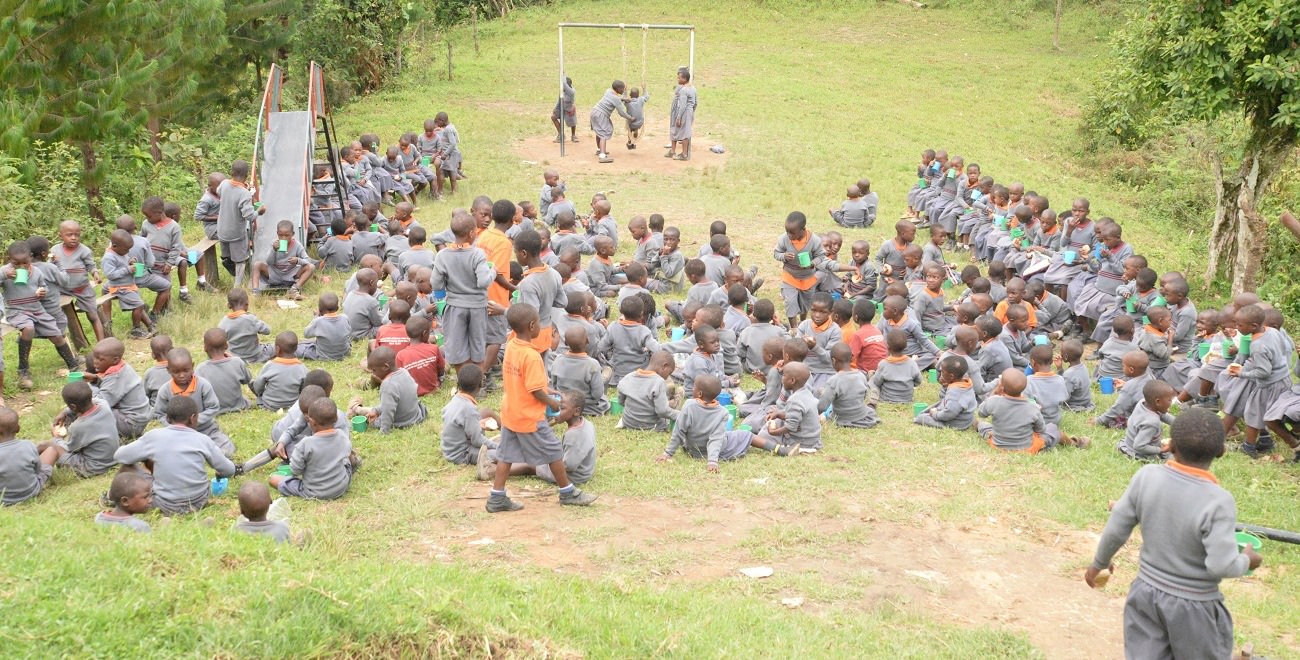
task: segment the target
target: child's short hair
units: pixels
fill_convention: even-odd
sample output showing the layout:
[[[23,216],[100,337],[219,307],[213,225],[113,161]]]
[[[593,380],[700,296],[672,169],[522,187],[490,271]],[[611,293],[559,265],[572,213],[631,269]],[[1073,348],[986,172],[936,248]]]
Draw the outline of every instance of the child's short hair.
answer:
[[[1159,276],[1154,269],[1148,268],[1141,268],[1136,275],[1136,282],[1139,288],[1143,290],[1150,290],[1154,287]]]
[[[640,292],[631,297],[637,298],[642,304],[642,316],[643,320],[653,318],[657,312],[656,303],[653,297],[648,293],[644,292]]]
[[[695,397],[706,403],[714,402],[721,390],[721,385],[720,380],[716,376],[709,374],[701,374],[696,376],[693,386],[693,393]]]
[[[1003,326],[997,317],[989,314],[978,317],[975,323],[982,336],[990,338],[998,336],[1002,331]]]
[[[338,295],[332,292],[322,292],[318,298],[318,310],[323,313],[334,313],[338,311],[339,307],[339,300]]]
[[[1186,409],[1178,415],[1170,426],[1171,442],[1176,448],[1180,458],[1193,465],[1205,465],[1224,454],[1225,434],[1222,423],[1214,413],[1204,409],[1195,407]]]
[[[815,292],[811,298],[811,306],[824,306],[829,309],[832,306],[833,300],[829,292]]]
[[[1005,311],[1008,322],[1014,321],[1027,320],[1028,318],[1028,310],[1022,305],[1009,305]]]
[[[749,299],[749,291],[741,284],[734,284],[727,290],[727,300],[729,305],[733,307],[738,307],[747,303]]]
[[[973,302],[968,301],[959,305],[956,309],[956,317],[959,322],[965,321],[965,323],[973,323],[982,313],[980,307]]]
[[[477,364],[469,363],[461,367],[457,373],[457,387],[459,391],[471,394],[478,392],[482,385],[483,379],[483,374],[481,369]]]
[[[698,279],[704,277],[706,270],[704,262],[699,259],[690,259],[685,263],[684,271],[688,278]]]
[[[248,292],[242,288],[233,288],[227,294],[227,304],[228,308],[233,309],[240,307],[247,308],[249,301]]]
[[[629,282],[636,283],[642,283],[647,279],[647,274],[645,266],[639,262],[634,261],[627,264],[623,270]]]
[[[873,321],[876,310],[875,304],[871,300],[865,299],[860,299],[853,303],[853,320],[860,326],[868,325]]]
[[[1019,369],[1013,367],[1004,370],[1000,376],[1000,381],[1004,394],[1012,397],[1016,397],[1023,393],[1027,385],[1027,379],[1025,373]]]
[[[649,215],[648,226],[652,232],[663,232],[665,221],[664,217],[661,214],[656,213]]]
[[[726,235],[727,231],[727,226],[725,222],[718,220],[716,220],[710,223],[709,230],[710,237],[718,235]]]
[[[390,323],[399,323],[404,324],[410,317],[410,305],[406,301],[396,298],[388,302],[388,314]]]
[[[787,229],[791,228],[802,229],[806,228],[807,220],[805,214],[799,211],[793,211],[787,217],[785,223]]]
[[[307,417],[318,426],[331,428],[338,422],[338,409],[336,403],[327,397],[322,397],[311,404],[307,413]],[[389,349],[382,348],[375,351],[387,350],[391,353]]]
[[[83,381],[77,381],[66,384],[61,391],[61,395],[64,402],[69,408],[75,411],[82,411],[89,406],[93,397],[93,393],[89,385]]]
[[[197,415],[199,410],[197,402],[188,396],[176,396],[169,400],[165,412],[166,418],[169,423],[175,424],[187,422],[190,418]]]
[[[173,346],[172,340],[169,335],[158,334],[150,340],[150,346],[152,357],[156,360],[161,360],[165,359],[166,354],[172,350]]]
[[[963,378],[967,375],[969,366],[967,360],[957,355],[949,355],[941,360],[939,364],[939,369],[943,372],[948,374],[954,378],[959,380]]]
[[[1172,396],[1174,393],[1174,388],[1164,381],[1152,379],[1143,388],[1142,395],[1144,401],[1148,407],[1153,407],[1159,398],[1165,396]]]
[[[839,319],[844,322],[848,322],[852,319],[854,311],[854,304],[850,300],[841,298],[833,301],[831,312],[834,319]]]
[[[427,239],[427,231],[421,226],[418,225],[411,228],[407,233],[408,241],[411,246],[421,245],[425,243]]]
[[[803,339],[797,338],[791,338],[786,340],[782,351],[787,362],[801,362],[805,360],[808,354],[808,345]]]
[[[175,220],[179,219],[182,211],[181,207],[177,202],[169,201],[164,204],[163,211],[164,215],[169,218]]]
[[[585,407],[587,398],[585,393],[577,390],[566,390],[560,393],[562,401],[566,402],[577,410],[580,417],[582,416],[582,411]]]
[[[1172,315],[1167,307],[1159,306],[1152,307],[1147,310],[1147,317],[1153,324],[1170,319]]]
[[[730,248],[730,239],[723,233],[712,235],[709,244],[710,250],[716,254],[718,254]]]
[[[1069,363],[1077,362],[1083,355],[1083,344],[1077,340],[1068,340],[1060,344],[1059,350],[1063,361]]]
[[[993,281],[1001,281],[1005,279],[1006,275],[1006,266],[1004,262],[1000,260],[993,260],[988,265],[988,270],[987,274],[989,279]]]
[[[887,348],[891,353],[900,354],[906,350],[908,342],[908,337],[906,333],[901,330],[889,330],[886,338]]]
[[[349,212],[346,219],[344,218],[335,217],[330,224],[331,233],[335,236],[341,236],[346,234],[349,224],[349,220],[354,217],[355,213]]]
[[[1131,338],[1135,329],[1135,323],[1132,317],[1125,314],[1120,314],[1113,319],[1112,324],[1112,330],[1117,336]]]
[[[701,305],[694,318],[697,326],[701,324],[712,326],[714,328],[721,328],[724,322],[725,314],[723,310],[719,305]]]
[[[989,293],[991,290],[992,283],[987,277],[978,277],[973,280],[969,286],[969,288],[972,293]]]
[[[303,384],[304,387],[312,385],[320,387],[327,395],[331,393],[334,385],[333,377],[327,370],[317,368],[308,372],[304,379]]]
[[[428,318],[420,316],[412,316],[405,321],[405,328],[407,337],[413,341],[427,341],[428,335],[431,329],[431,324]]]
[[[1054,353],[1052,346],[1047,344],[1042,345],[1035,345],[1029,352],[1029,359],[1033,365],[1050,365],[1053,359]]]
[[[285,330],[276,335],[275,342],[275,347],[277,352],[285,355],[292,356],[296,352],[298,345],[298,336],[292,331]]]
[[[629,296],[622,301],[619,305],[619,312],[622,317],[629,321],[639,322],[643,320],[644,316],[644,308],[642,302],[638,296]]]
[[[110,485],[108,496],[115,506],[121,503],[123,499],[129,499],[144,491],[151,489],[154,481],[145,473],[137,469],[121,469],[114,477]]]
[[[839,342],[831,346],[830,355],[833,362],[837,363],[846,364],[852,362],[852,350],[847,343]]]
[[[48,255],[50,250],[50,242],[42,236],[31,236],[27,240],[28,247],[34,261],[44,261]]]
[[[253,480],[244,482],[239,489],[238,498],[241,515],[250,520],[260,520],[264,519],[271,504],[271,499],[268,487],[265,483]]]
[[[697,347],[702,345],[704,341],[708,340],[710,337],[714,337],[718,334],[715,327],[707,323],[697,323],[694,332],[694,337],[697,343]]]

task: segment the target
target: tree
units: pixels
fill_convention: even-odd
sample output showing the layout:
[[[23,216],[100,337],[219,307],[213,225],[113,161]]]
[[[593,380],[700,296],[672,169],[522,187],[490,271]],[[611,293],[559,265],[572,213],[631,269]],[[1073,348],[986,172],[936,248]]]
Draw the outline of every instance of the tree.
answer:
[[[226,22],[222,0],[170,0],[157,6],[157,12],[163,14],[165,29],[158,31],[139,44],[145,57],[157,66],[145,85],[134,88],[129,103],[142,108],[146,114],[151,153],[155,163],[163,159],[158,143],[164,125],[178,116],[191,125],[197,124],[200,117],[226,97],[234,82],[230,73],[219,63],[218,56],[226,47]]]
[[[1300,114],[1300,2],[1266,0],[1149,0],[1143,13],[1133,16],[1115,44],[1117,61],[1102,78],[1099,95],[1089,120],[1092,125],[1135,146],[1175,121],[1241,121],[1240,150],[1218,144],[1211,148],[1218,200],[1212,225],[1206,282],[1227,271],[1234,291],[1253,290],[1264,255],[1268,223],[1259,210],[1260,197],[1296,146]]]
[[[299,20],[304,16],[303,0],[227,0],[225,4],[227,45],[227,53],[224,60],[243,64],[237,68],[242,71],[252,65],[254,76],[251,88],[260,91],[265,81],[264,73],[272,62],[284,63],[287,59],[290,43]]]

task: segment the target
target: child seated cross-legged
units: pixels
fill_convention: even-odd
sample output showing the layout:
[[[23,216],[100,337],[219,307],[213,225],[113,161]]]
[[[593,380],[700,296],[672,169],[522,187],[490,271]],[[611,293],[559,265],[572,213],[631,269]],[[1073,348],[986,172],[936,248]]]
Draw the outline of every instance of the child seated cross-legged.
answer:
[[[0,406],[0,505],[6,506],[20,503],[36,497],[46,486],[53,472],[53,468],[63,450],[56,446],[47,446],[44,450],[38,451],[37,445],[31,441],[15,439],[21,430],[18,413],[8,407]]]
[[[1027,378],[1023,371],[1012,368],[1003,372],[991,396],[980,405],[977,412],[980,417],[990,418],[991,422],[978,422],[977,431],[993,448],[1035,454],[1062,444],[1068,446],[1077,445],[1074,437],[1062,434],[1056,424],[1046,424],[1037,405],[1022,395],[1027,385]],[[1085,442],[1080,447],[1087,447]]]
[[[125,346],[120,340],[110,337],[96,343],[92,351],[90,363],[95,372],[84,373],[84,379],[95,387],[95,396],[104,402],[112,412],[118,435],[124,438],[136,438],[143,432],[149,421],[151,407],[149,397],[141,379],[130,365],[123,360]]]
[[[811,373],[807,365],[799,362],[786,363],[782,368],[782,385],[788,395],[780,408],[767,413],[765,426],[759,434],[762,440],[775,440],[778,444],[788,447],[789,454],[804,453],[815,453],[822,448],[820,416],[817,411],[817,399],[806,386]],[[779,453],[779,448],[771,447],[765,443],[759,447]]]
[[[1142,529],[1141,561],[1124,609],[1124,638],[1126,655],[1131,658],[1184,657],[1228,658],[1232,656],[1234,639],[1231,616],[1224,606],[1218,583],[1224,578],[1239,577],[1259,567],[1263,560],[1248,543],[1242,549],[1235,539],[1235,503],[1231,494],[1219,486],[1209,469],[1213,461],[1224,454],[1224,433],[1214,413],[1193,407],[1179,415],[1171,425],[1171,462],[1140,467],[1113,508],[1084,581],[1094,588],[1101,586],[1098,576],[1103,571],[1115,572],[1111,561],[1138,524]]]
[[[946,389],[940,401],[930,406],[923,412],[915,416],[914,423],[927,427],[963,430],[970,428],[974,423],[978,402],[971,381],[968,377],[969,363],[961,355],[950,355],[940,359],[938,381]]]
[[[548,465],[559,487],[559,498],[562,505],[589,506],[597,497],[583,492],[570,482],[565,467],[563,445],[554,435],[545,419],[547,409],[558,409],[558,404],[547,387],[548,380],[545,366],[540,354],[530,342],[538,335],[540,323],[537,310],[527,303],[519,303],[509,307],[507,321],[515,336],[508,340],[503,366],[502,431],[495,476],[486,509],[490,513],[521,510],[523,506],[508,498],[505,488],[512,464]],[[637,298],[628,298],[623,304],[633,303]]]
[[[200,510],[207,505],[210,494],[210,486],[207,468],[211,465],[218,477],[227,478],[236,474],[235,466],[218,448],[211,438],[195,430],[200,412],[198,404],[190,396],[180,395],[168,400],[165,410],[166,426],[147,432],[138,440],[122,447],[114,454],[117,462],[126,466],[137,466],[122,469],[140,469],[137,464],[152,464],[154,506],[167,515],[185,514]]]
[[[312,341],[301,341],[296,352],[296,357],[309,360],[336,361],[345,359],[350,355],[352,344],[351,323],[348,318],[340,313],[338,295],[332,292],[323,292],[318,298],[318,307],[317,314],[303,331],[303,337]]]
[[[195,374],[206,381],[211,385],[219,403],[219,414],[224,414],[243,411],[250,407],[248,400],[244,395],[244,388],[251,385],[252,377],[247,365],[239,358],[228,351],[228,343],[226,333],[218,328],[211,328],[203,334],[204,350],[208,359],[196,367]]]
[[[560,398],[560,408],[558,413],[551,421],[551,425],[567,424],[567,429],[561,440],[563,450],[565,473],[571,483],[575,485],[585,485],[594,475],[597,455],[596,448],[596,430],[594,424],[583,418],[584,400],[585,396],[582,392],[572,391],[562,391]],[[510,476],[523,476],[534,475],[546,482],[555,483],[557,479],[548,464],[533,465],[513,464],[510,469]],[[480,456],[485,454],[480,450]]]
[[[590,416],[603,415],[610,411],[610,403],[605,394],[605,384],[600,364],[587,354],[588,338],[586,328],[577,325],[567,328],[563,339],[568,351],[555,356],[550,366],[550,386],[557,391],[564,392],[572,391],[584,393],[585,404],[582,414]]]
[[[305,365],[295,357],[297,350],[297,335],[291,331],[284,331],[277,335],[275,341],[275,357],[262,368],[250,386],[257,399],[258,405],[265,410],[278,411],[289,409],[297,399],[308,371]]]
[[[337,271],[346,271],[351,269],[354,264],[351,236],[348,232],[350,222],[340,218],[332,219],[330,234],[317,248],[317,254],[321,261],[321,268]],[[349,211],[349,217],[353,213]]]
[[[881,423],[874,408],[867,406],[865,402],[868,395],[869,383],[866,373],[852,367],[852,351],[846,343],[837,343],[831,347],[830,356],[835,372],[824,384],[818,403],[818,409],[834,420],[837,426],[852,428],[871,428]]]
[[[373,338],[377,329],[384,323],[384,317],[377,299],[378,290],[377,286],[378,276],[374,269],[362,268],[356,274],[357,288],[346,294],[343,303],[343,312],[349,324],[350,336],[353,341]]]
[[[410,306],[406,301],[395,298],[388,303],[387,316],[387,323],[376,328],[375,336],[370,343],[371,349],[383,346],[387,347],[397,353],[410,344],[410,339],[407,335],[405,325],[410,316]]]
[[[168,370],[172,380],[159,391],[155,404],[153,414],[158,421],[166,423],[170,400],[182,396],[191,398],[198,408],[197,418],[192,426],[195,430],[211,439],[227,458],[234,456],[235,446],[232,440],[221,430],[216,421],[216,417],[220,410],[220,403],[210,383],[195,374],[192,356],[186,348],[177,348],[168,353]]]
[[[695,397],[685,403],[678,417],[669,442],[663,453],[655,459],[659,462],[670,461],[679,448],[690,457],[707,459],[706,471],[718,472],[720,461],[739,459],[744,456],[751,446],[787,456],[800,454],[800,445],[796,443],[784,445],[772,438],[763,438],[747,430],[726,430],[729,412],[716,401],[722,385],[715,375],[700,374],[692,385]]]
[[[1168,412],[1175,394],[1174,388],[1165,382],[1157,380],[1149,380],[1142,390],[1143,400],[1137,404],[1129,417],[1124,438],[1117,445],[1117,450],[1130,458],[1141,460],[1161,460],[1169,458],[1169,450],[1167,444],[1161,440],[1162,424],[1172,424],[1174,419]]]
[[[248,293],[243,289],[236,288],[227,293],[227,305],[230,310],[217,326],[226,332],[230,351],[248,364],[265,362],[273,356],[272,345],[259,343],[259,335],[269,335],[272,331],[267,324],[248,311],[249,303]]]
[[[872,387],[879,392],[878,400],[889,403],[910,403],[914,400],[915,388],[922,384],[922,376],[916,360],[905,354],[908,342],[907,334],[900,330],[890,330],[886,336],[886,343],[890,355],[880,362],[871,380]]]
[[[359,397],[353,399],[349,406],[348,416],[366,416],[372,425],[382,433],[419,424],[427,418],[427,410],[418,395],[418,388],[414,380],[407,371],[396,366],[396,354],[391,348],[381,347],[372,351],[366,360],[373,381],[379,384],[380,402],[376,407],[363,407]]]
[[[747,394],[745,401],[738,405],[738,417],[745,424],[756,427],[766,423],[765,416],[767,412],[777,406],[783,393],[781,367],[785,362],[802,361],[807,355],[807,343],[796,339],[777,336],[767,339],[762,348],[763,370],[755,370],[752,375],[763,385],[763,389]]]
[[[1071,411],[1080,412],[1094,409],[1091,388],[1091,383],[1086,366],[1082,362],[1083,345],[1077,340],[1068,340],[1060,344],[1060,361],[1058,368],[1064,367],[1061,376],[1065,380],[1068,396],[1064,406]]]
[[[339,410],[336,404],[328,398],[320,398],[313,402],[307,412],[307,420],[312,434],[301,441],[289,457],[292,476],[272,475],[268,482],[283,496],[316,499],[336,499],[344,495],[350,487],[351,481],[361,462],[353,450],[349,436],[336,428]]]
[[[1092,424],[1114,428],[1126,428],[1128,418],[1141,398],[1145,384],[1153,379],[1148,368],[1148,356],[1138,349],[1125,354],[1123,358],[1124,380],[1115,380],[1115,387],[1119,393],[1112,405],[1101,415],[1092,420]]]
[[[1045,423],[1060,425],[1063,411],[1070,397],[1069,386],[1065,379],[1054,370],[1054,356],[1051,344],[1035,345],[1029,352],[1028,357],[1033,374],[1029,376],[1026,391],[1027,396],[1038,404]]]
[[[288,462],[298,444],[312,433],[307,417],[307,413],[312,403],[321,398],[328,398],[332,387],[332,380],[327,378],[328,374],[319,370],[311,373],[307,380],[315,383],[305,385],[296,404],[291,408],[272,426],[270,447],[237,467],[240,474],[246,474],[278,459]],[[350,436],[350,427],[349,420],[340,409],[335,428],[346,436]],[[325,376],[317,378],[321,373]]]
[[[113,412],[103,400],[94,398],[91,387],[84,382],[73,382],[64,386],[61,395],[67,407],[60,417],[54,429],[55,440],[51,442],[61,450],[56,465],[71,468],[78,477],[90,477],[105,473],[115,466],[114,454],[120,445]],[[38,445],[38,450],[43,451],[47,445]]]
[[[681,369],[680,374],[686,397],[693,397],[692,389],[697,376],[707,374],[717,377],[724,388],[733,388],[737,385],[735,380],[725,375],[723,365],[718,331],[709,325],[697,323],[694,331],[695,350],[688,356]]]
[[[659,350],[660,346],[649,329],[644,324],[644,305],[638,296],[625,299],[619,306],[619,311],[622,318],[616,323],[610,325],[606,335],[597,348],[597,354],[613,369],[607,385],[616,388],[621,379],[634,371],[645,367],[651,355]]]
[[[251,535],[269,537],[276,543],[284,543],[290,541],[291,535],[288,523],[283,520],[268,520],[267,515],[272,503],[269,490],[264,483],[247,481],[241,485],[238,495],[241,518],[231,527],[235,531]]]
[[[477,462],[482,466],[494,463],[497,440],[487,440],[483,430],[500,426],[500,416],[488,409],[479,407],[477,398],[483,382],[483,372],[477,365],[467,364],[456,373],[457,393],[451,397],[441,411],[440,449],[446,461],[459,465],[468,465]],[[480,480],[490,479],[492,472],[479,471]]]
[[[121,470],[114,476],[107,494],[114,508],[97,513],[94,519],[95,523],[102,526],[125,528],[136,532],[151,533],[151,526],[145,521],[134,516],[146,512],[153,506],[153,481],[148,474],[134,470]]]
[[[1141,350],[1134,340],[1135,324],[1132,318],[1126,315],[1119,315],[1112,320],[1111,335],[1095,353],[1095,357],[1099,359],[1094,375],[1094,380],[1099,380],[1104,377],[1115,379],[1121,379],[1125,378],[1123,363],[1124,356],[1128,353]]]
[[[650,430],[662,432],[668,430],[669,423],[678,419],[678,407],[681,403],[681,396],[674,397],[670,395],[671,377],[675,369],[675,363],[672,354],[661,349],[652,355],[647,368],[637,370],[623,378],[619,383],[617,390],[619,401],[623,407],[623,413],[616,427],[631,430]]]
[[[903,354],[916,358],[916,363],[919,370],[929,369],[933,364],[939,349],[924,332],[919,322],[908,314],[908,302],[905,296],[890,295],[885,298],[883,305],[883,318],[877,322],[877,327],[886,338],[892,330],[896,330],[903,333],[906,341]]]

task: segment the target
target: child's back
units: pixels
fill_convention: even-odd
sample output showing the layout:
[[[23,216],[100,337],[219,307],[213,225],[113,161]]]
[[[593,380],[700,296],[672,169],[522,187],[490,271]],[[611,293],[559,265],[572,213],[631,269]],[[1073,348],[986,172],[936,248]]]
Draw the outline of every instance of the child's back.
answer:
[[[351,458],[352,446],[348,436],[333,429],[306,437],[298,444],[290,458],[291,472],[300,479],[302,497],[317,499],[335,499],[345,494],[350,486],[353,470]]]
[[[1068,402],[1070,395],[1069,387],[1064,378],[1053,372],[1034,373],[1028,380],[1026,394],[1038,404],[1045,423],[1060,425],[1062,413],[1061,408]]]
[[[296,405],[297,400],[308,371],[301,361],[295,358],[276,358],[265,364],[250,387],[257,396],[258,405],[264,409],[274,411],[285,410]]]
[[[771,323],[753,323],[741,331],[738,338],[738,350],[742,364],[742,368],[745,373],[753,373],[759,371],[766,371],[762,353],[763,345],[771,338],[784,336],[787,332],[782,328]]]
[[[211,358],[196,367],[195,374],[210,384],[219,402],[221,414],[243,411],[249,408],[249,402],[243,394],[243,387],[251,384],[252,376],[245,362],[236,356],[228,354],[217,358]]]
[[[479,449],[485,441],[480,423],[482,418],[476,400],[470,396],[459,392],[448,400],[441,412],[442,427],[440,433],[440,449],[445,459],[453,464],[466,465],[474,463]]]
[[[1164,457],[1161,447],[1162,424],[1172,424],[1175,418],[1167,413],[1160,414],[1153,410],[1144,402],[1139,402],[1129,417],[1125,432],[1125,436],[1117,445],[1118,450],[1131,458],[1146,459],[1155,459]]]
[[[271,357],[271,346],[260,344],[259,335],[271,334],[269,326],[251,313],[243,310],[229,312],[219,323],[218,327],[226,332],[230,352],[248,363],[264,362]]]
[[[94,406],[67,425],[67,435],[66,442],[61,444],[67,453],[60,457],[58,464],[72,468],[79,477],[87,477],[103,474],[116,465],[114,454],[120,446],[114,415],[108,405],[103,400],[94,400]]]
[[[326,238],[317,248],[317,256],[321,259],[322,267],[339,271],[349,271],[355,263],[350,235],[341,236],[333,235]]]
[[[384,316],[380,309],[378,301],[376,297],[358,289],[347,293],[343,303],[343,312],[348,322],[352,340],[367,339],[373,338],[377,329],[384,323]]]
[[[380,431],[386,433],[395,428],[405,428],[423,422],[427,416],[427,410],[418,397],[418,387],[414,380],[406,370],[398,368],[382,381],[380,388],[380,412],[377,424]]]
[[[6,441],[0,441],[0,504],[7,505],[17,504],[36,496],[44,487],[52,473],[52,467],[42,464],[35,444],[26,440],[11,439]]]
[[[352,344],[352,323],[348,317],[337,312],[315,316],[304,330],[303,337],[314,341],[300,343],[299,357],[310,359],[328,361],[343,360],[350,355]]]
[[[891,403],[911,403],[914,399],[915,388],[921,385],[922,379],[921,372],[915,360],[907,356],[890,356],[880,361],[871,382],[880,391],[880,401]]]
[[[1004,450],[1036,453],[1055,444],[1054,442],[1049,443],[1045,435],[1046,425],[1037,404],[1021,396],[993,395],[980,405],[978,412],[979,416],[991,418],[992,423],[979,423],[978,428],[981,435],[995,448]]]
[[[869,384],[867,375],[856,368],[837,372],[826,381],[818,402],[818,410],[825,410],[829,407],[837,426],[855,428],[871,428],[879,424],[879,420],[874,411],[865,404]]]
[[[1091,385],[1086,366],[1080,363],[1071,366],[1062,373],[1062,377],[1065,381],[1069,395],[1065,405],[1072,411],[1078,412],[1091,409],[1095,406],[1092,400]]]
[[[233,525],[233,529],[240,532],[256,536],[268,536],[277,543],[285,543],[290,541],[291,531],[287,522],[283,520],[270,520],[252,521],[242,518]]]
[[[1130,338],[1123,338],[1113,335],[1099,348],[1096,354],[1100,360],[1095,370],[1094,378],[1098,380],[1103,377],[1109,377],[1115,379],[1120,379],[1124,377],[1124,373],[1122,361],[1125,354],[1133,351],[1140,350],[1135,342]]]
[[[610,404],[605,395],[605,384],[599,363],[585,353],[574,353],[570,351],[556,355],[549,368],[550,384],[553,389],[559,391],[575,391],[585,393],[585,403],[582,415],[602,415],[608,412]]]
[[[223,455],[211,438],[189,427],[174,424],[147,432],[138,440],[122,447],[114,454],[118,463],[129,465],[148,460],[153,462],[153,489],[155,506],[167,514],[187,513],[201,509],[206,505],[210,491],[207,467],[212,466],[219,477],[233,476],[236,468],[229,458]]]
[[[623,407],[622,424],[623,429],[666,431],[669,422],[678,419],[678,412],[670,407],[667,392],[667,382],[656,372],[644,369],[639,369],[621,379],[617,388],[619,401]]]
[[[618,323],[609,325],[607,334],[601,341],[598,353],[605,357],[612,370],[608,385],[616,387],[623,377],[647,365],[651,355],[659,349],[659,345],[648,328],[642,324],[621,319]]]

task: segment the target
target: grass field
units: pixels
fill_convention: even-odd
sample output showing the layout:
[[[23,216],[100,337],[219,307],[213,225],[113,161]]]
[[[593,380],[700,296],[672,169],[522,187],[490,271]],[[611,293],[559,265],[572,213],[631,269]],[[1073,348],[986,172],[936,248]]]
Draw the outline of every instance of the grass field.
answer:
[[[1092,435],[1095,448],[1030,457],[996,454],[969,434],[918,430],[904,406],[882,406],[883,425],[869,432],[828,429],[822,454],[794,459],[752,455],[712,475],[686,457],[655,465],[667,436],[616,431],[612,419],[598,419],[598,474],[587,488],[602,498],[592,510],[560,510],[551,490],[533,479],[510,483],[529,509],[495,518],[481,511],[487,488],[439,455],[436,419],[450,392],[448,385],[426,402],[435,420],[413,430],[353,437],[366,462],[347,497],[335,502],[293,502],[292,526],[314,533],[305,548],[278,548],[229,533],[238,505],[229,495],[201,514],[169,522],[151,515],[152,536],[115,535],[90,524],[108,477],[82,481],[62,473],[36,502],[0,511],[0,644],[5,656],[208,656],[697,657],[1118,657],[1122,599],[1136,567],[1136,542],[1121,553],[1117,578],[1099,594],[1080,581],[1107,513],[1137,466],[1112,450],[1119,433],[1088,431],[1084,415],[1066,414],[1065,431]],[[1126,237],[1161,270],[1194,268],[1203,240],[1145,220],[1137,199],[1084,167],[1074,126],[1116,19],[1085,8],[1067,14],[1063,52],[1050,49],[1050,15],[988,17],[956,10],[912,10],[899,5],[705,3],[684,14],[677,3],[650,0],[633,5],[581,2],[514,13],[505,21],[480,24],[480,55],[474,56],[468,32],[455,34],[455,81],[446,81],[445,46],[430,42],[391,88],[336,111],[341,136],[378,132],[387,141],[445,109],[462,134],[469,178],[460,195],[416,213],[425,226],[441,227],[449,211],[478,195],[535,200],[544,167],[559,167],[580,209],[595,191],[610,191],[616,218],[659,212],[683,230],[685,251],[693,254],[711,220],[726,220],[736,248],[771,277],[777,272],[769,255],[787,211],[801,209],[824,231],[846,185],[866,175],[881,198],[881,223],[853,238],[887,241],[921,148],[941,147],[979,163],[999,181],[1023,181],[1063,208],[1077,195],[1126,225]],[[652,34],[648,43],[651,133],[634,156],[614,140],[615,165],[603,170],[592,159],[594,137],[583,129],[568,158],[547,155],[555,74],[556,21],[690,22],[698,26],[697,79],[701,97],[692,167],[676,169],[659,156],[672,72],[686,57],[684,34]],[[1264,568],[1224,586],[1241,641],[1274,658],[1300,653],[1300,552],[1270,542]],[[1222,484],[1236,495],[1240,519],[1279,528],[1300,529],[1296,468],[1233,455],[1215,464]],[[578,89],[579,125],[610,77],[640,78],[640,34],[630,31],[625,70],[618,32],[566,34],[566,59]],[[47,346],[37,346],[38,394],[5,391],[11,406],[23,411],[24,436],[40,440],[58,407],[56,360]],[[199,302],[163,320],[163,330],[193,350],[225,310],[220,297],[199,296]],[[220,419],[243,458],[264,447],[273,413],[258,411]],[[253,310],[277,330],[305,328],[315,303],[287,312],[261,299]],[[340,403],[357,393],[359,370],[350,362],[329,364]],[[140,372],[151,363],[145,342],[130,342],[131,361]],[[773,577],[754,581],[736,570],[761,565],[773,567]],[[727,146],[726,158],[705,153],[712,143]],[[917,399],[933,401],[936,386],[926,384]],[[5,342],[11,374],[16,361],[13,341]],[[307,290],[342,289],[338,279]]]

